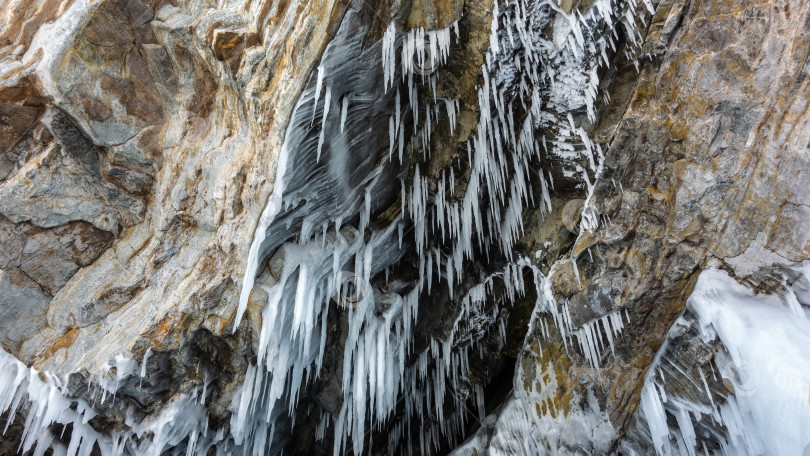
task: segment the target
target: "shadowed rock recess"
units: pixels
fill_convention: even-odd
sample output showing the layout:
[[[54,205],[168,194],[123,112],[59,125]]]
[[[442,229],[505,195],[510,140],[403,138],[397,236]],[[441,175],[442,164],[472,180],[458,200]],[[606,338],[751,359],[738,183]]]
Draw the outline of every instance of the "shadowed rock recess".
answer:
[[[4,0],[0,10],[0,455],[623,455],[810,455],[810,3],[800,1],[620,0]]]

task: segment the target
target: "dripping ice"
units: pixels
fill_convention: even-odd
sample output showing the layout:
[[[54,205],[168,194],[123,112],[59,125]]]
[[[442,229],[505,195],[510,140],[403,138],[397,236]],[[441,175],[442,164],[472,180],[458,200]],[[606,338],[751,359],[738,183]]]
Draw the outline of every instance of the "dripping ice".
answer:
[[[360,47],[359,38],[348,37],[346,30],[358,30],[356,13],[348,12],[343,32],[328,46],[312,82],[295,106],[301,121],[290,123],[279,158],[274,188],[259,219],[249,254],[233,331],[245,315],[251,291],[258,285],[269,296],[263,311],[257,363],[249,367],[244,382],[232,399],[230,435],[209,431],[204,408],[194,395],[178,397],[154,422],[136,424],[132,435],[102,436],[85,425],[93,407],[65,398],[58,379],[48,377],[46,382],[4,353],[0,395],[3,411],[28,400],[37,411],[27,430],[27,448],[55,446],[43,429],[53,422],[74,423],[74,436],[66,454],[87,454],[97,441],[104,454],[119,454],[124,448],[135,454],[157,454],[186,440],[190,454],[216,446],[226,454],[264,453],[274,448],[277,424],[290,417],[307,383],[318,375],[323,361],[329,302],[342,273],[348,270],[368,283],[400,259],[404,247],[401,237],[412,234],[420,265],[417,284],[393,284],[388,294],[376,289],[348,309],[349,333],[343,351],[343,405],[336,417],[326,413],[320,417],[315,435],[322,438],[333,428],[336,454],[351,451],[359,456],[364,450],[366,431],[390,424],[388,448],[400,448],[411,426],[421,426],[420,451],[436,447],[443,438],[456,439],[468,419],[460,397],[452,393],[469,374],[469,357],[484,332],[503,328],[497,310],[524,295],[523,271],[529,270],[540,296],[535,314],[548,313],[568,345],[577,347],[595,369],[622,329],[622,316],[613,313],[574,329],[565,303],[555,303],[547,281],[529,259],[515,257],[512,247],[523,232],[522,210],[533,205],[550,211],[551,176],[531,173],[530,162],[550,153],[574,163],[583,158],[588,166],[570,165],[590,191],[601,170],[602,148],[590,141],[583,127],[564,114],[583,106],[593,121],[598,81],[593,56],[603,56],[613,40],[590,33],[596,23],[623,23],[634,20],[607,0],[598,0],[585,16],[563,15],[571,27],[560,38],[562,47],[537,35],[531,22],[548,21],[550,12],[540,6],[510,0],[495,6],[482,86],[477,90],[481,117],[467,145],[471,170],[465,193],[456,199],[453,168],[443,173],[438,191],[433,195],[417,159],[430,157],[429,139],[441,115],[447,115],[451,135],[456,134],[460,100],[437,97],[437,82],[459,36],[459,22],[440,30],[401,30],[394,21],[386,28],[380,46],[384,91],[396,108],[386,116],[388,157],[383,166],[401,165],[411,149],[416,158],[413,177],[401,176],[403,212],[389,225],[366,236],[371,210],[369,196],[384,174],[378,168],[365,175],[341,211],[307,214],[295,241],[284,233],[297,204],[303,200],[296,182],[288,179],[305,150],[314,157],[309,166],[326,166],[331,154],[348,154],[348,150],[332,140],[332,133],[350,134],[357,103],[338,90],[337,63]],[[433,339],[426,350],[413,354],[412,330],[417,318],[419,294],[428,293],[442,281],[462,304],[451,334],[444,340]],[[505,268],[458,297],[464,262],[497,248],[509,261]],[[256,275],[260,265],[272,251],[284,257],[283,268],[275,283],[257,283]],[[140,364],[121,358],[121,373],[146,375],[147,354]],[[493,313],[486,313],[483,304],[492,297],[495,279],[506,285]],[[523,103],[529,116],[522,123],[514,121],[512,103]],[[404,421],[389,422],[398,400],[405,404]],[[534,137],[539,126],[558,133],[556,138]],[[444,400],[456,400],[455,413],[444,417]],[[483,392],[477,389],[472,397],[476,409],[483,408]],[[506,99],[505,85],[517,87],[515,99]],[[413,131],[405,132],[405,111],[409,108]],[[510,62],[502,56],[519,47],[518,58]],[[452,245],[445,252],[434,245],[446,240]],[[589,215],[588,229],[596,229],[595,215]],[[545,326],[544,319],[534,316],[531,324]],[[152,431],[152,440],[132,438]],[[537,202],[531,188],[540,188]],[[425,416],[437,417],[434,425]]]

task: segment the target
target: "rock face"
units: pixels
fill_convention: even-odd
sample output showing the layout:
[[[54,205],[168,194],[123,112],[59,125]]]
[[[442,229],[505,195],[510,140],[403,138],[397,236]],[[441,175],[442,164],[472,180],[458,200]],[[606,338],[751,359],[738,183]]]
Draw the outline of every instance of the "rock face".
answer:
[[[259,211],[272,187],[275,162],[292,107],[346,6],[332,1],[300,4],[240,3],[219,10],[204,2],[181,5],[135,1],[58,2],[18,1],[3,3],[0,39],[0,228],[2,235],[2,348],[35,367],[58,374],[106,375],[116,355],[142,359],[148,351],[176,363],[165,373],[172,381],[151,403],[204,382],[205,373],[195,366],[212,362],[210,373],[221,402],[211,410],[221,417],[231,398],[226,391],[244,375],[245,352],[234,361],[187,351],[189,341],[214,336],[219,351],[249,350],[231,326],[242,272]]]
[[[729,396],[728,385],[710,375],[728,347],[701,338],[697,313],[683,310],[702,270],[719,267],[753,290],[781,296],[802,288],[802,264],[810,258],[810,130],[806,73],[810,70],[810,5],[795,0],[758,5],[710,0],[514,2],[464,2],[459,0],[160,2],[136,0],[10,0],[0,8],[0,362],[10,372],[0,379],[0,410],[11,425],[6,441],[23,442],[22,451],[76,449],[84,432],[84,452],[198,454],[362,452],[492,454],[650,454],[663,451],[642,411],[643,392],[660,359],[678,359],[680,370],[705,381],[712,407]],[[333,294],[339,270],[356,272],[366,294],[349,308]],[[728,425],[703,423],[694,447],[724,451]],[[701,388],[667,386],[669,396],[706,402]],[[48,388],[64,401],[47,406],[35,394]],[[54,411],[25,424],[36,405]],[[17,452],[3,443],[0,454]]]
[[[541,315],[527,338],[519,368],[525,392],[516,399],[538,405],[538,419],[546,414],[546,399],[575,426],[577,414],[595,407],[612,429],[603,437],[595,424],[593,434],[555,437],[548,446],[600,454],[618,450],[636,454],[655,453],[644,424],[636,425],[643,380],[667,334],[682,312],[700,271],[708,267],[723,268],[756,290],[784,293],[785,268],[808,260],[807,221],[802,214],[810,178],[807,172],[807,98],[804,90],[808,45],[802,31],[810,16],[807,5],[798,2],[764,6],[691,1],[658,3],[647,27],[642,28],[643,42],[638,74],[630,61],[619,59],[604,88],[612,98],[591,130],[591,137],[607,146],[602,173],[589,202],[602,221],[599,229],[579,235],[568,258],[556,262],[550,282],[555,301],[566,303],[573,328],[581,328],[616,311],[628,317],[620,336],[596,358],[601,369],[596,375],[588,358],[566,350],[560,337],[545,337],[539,320],[552,318]],[[729,388],[717,384],[713,356],[723,348],[701,343],[692,318],[692,329],[668,346],[666,354],[699,384],[688,394],[667,385],[668,393],[697,396],[709,406],[701,380],[713,382],[714,401],[722,401]],[[714,433],[697,441],[718,452],[722,447]],[[504,443],[503,431],[489,441],[490,449],[498,450]],[[605,341],[612,329],[596,325],[596,337]],[[564,420],[544,430],[550,434],[566,425]],[[581,397],[585,404],[579,407],[571,397]]]
[[[801,31],[810,11],[802,4],[784,4],[782,9],[701,2],[681,3],[659,4],[650,26],[647,44],[666,40],[666,51],[648,48],[656,56],[643,66],[631,89],[619,88],[621,81],[614,82],[615,91],[630,94],[614,127],[595,137],[609,139],[604,171],[590,204],[610,220],[603,230],[580,236],[573,248],[582,285],[574,278],[571,262],[561,264],[552,282],[559,298],[569,299],[574,326],[602,315],[594,312],[596,302],[604,303],[605,310],[627,309],[631,321],[617,347],[617,356],[601,371],[611,388],[604,392],[613,423],[627,423],[633,411],[624,405],[640,387],[633,379],[643,372],[684,305],[698,271],[708,267],[720,267],[756,287],[772,288],[782,266],[791,266],[808,259],[807,219],[802,215],[810,183],[805,148],[810,131],[807,121],[807,98],[801,86],[807,66],[808,49]],[[667,21],[680,21],[671,31]]]

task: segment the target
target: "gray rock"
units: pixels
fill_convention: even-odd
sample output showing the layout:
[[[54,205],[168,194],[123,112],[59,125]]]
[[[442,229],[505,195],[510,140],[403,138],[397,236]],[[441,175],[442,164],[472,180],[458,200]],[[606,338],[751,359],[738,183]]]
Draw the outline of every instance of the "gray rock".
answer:
[[[47,308],[50,300],[35,282],[29,278],[18,268],[7,270],[0,270],[0,342],[4,350],[12,352],[19,350],[21,344],[35,333],[41,330],[47,324],[46,317]]]

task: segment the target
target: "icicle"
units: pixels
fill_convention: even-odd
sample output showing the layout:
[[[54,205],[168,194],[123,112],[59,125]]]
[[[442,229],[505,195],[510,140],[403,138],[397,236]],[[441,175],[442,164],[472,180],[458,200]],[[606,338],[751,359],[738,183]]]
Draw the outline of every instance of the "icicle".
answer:
[[[325,138],[326,122],[330,105],[331,105],[331,88],[327,85],[326,89],[326,93],[324,103],[323,115],[320,134],[318,143],[317,156],[316,162],[319,162]]]
[[[395,74],[395,58],[396,30],[395,23],[392,21],[388,26],[383,36],[382,51],[382,62],[384,73],[384,89],[386,93],[389,88],[393,86]]]
[[[315,113],[317,109],[317,106],[320,95],[321,90],[324,76],[324,69],[323,65],[319,65],[317,72],[317,77],[316,88],[314,94],[312,112],[312,119],[310,123],[311,125],[314,124]]]
[[[343,97],[341,111],[341,133],[344,133],[346,120],[347,120],[347,116],[349,103],[349,98],[348,93],[347,95]]]

